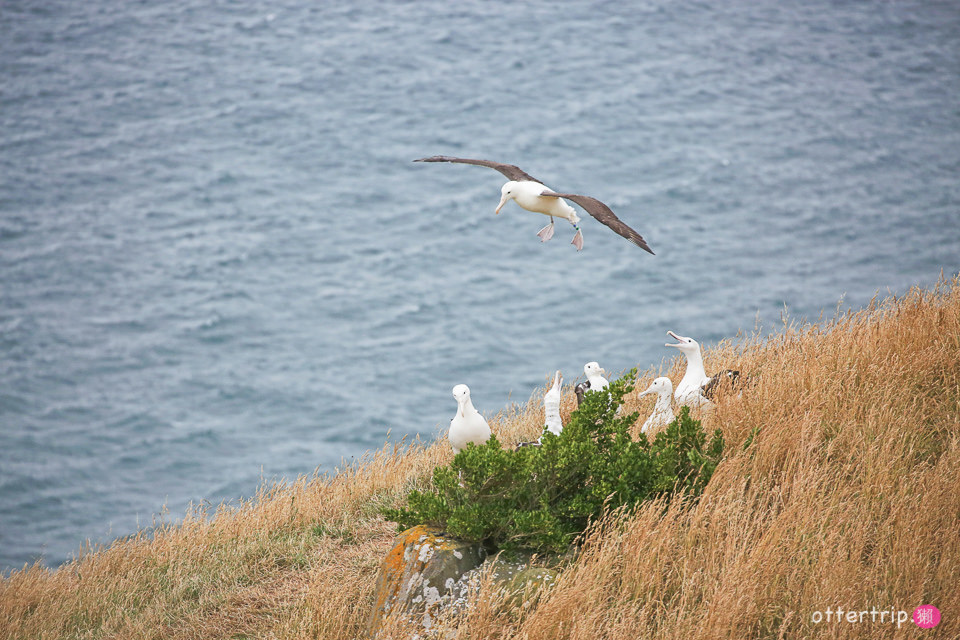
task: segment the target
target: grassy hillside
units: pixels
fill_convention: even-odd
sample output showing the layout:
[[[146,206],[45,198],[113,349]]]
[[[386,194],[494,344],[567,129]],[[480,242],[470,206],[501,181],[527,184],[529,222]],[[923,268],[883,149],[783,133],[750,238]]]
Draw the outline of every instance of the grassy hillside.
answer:
[[[536,607],[515,610],[485,595],[458,625],[460,638],[677,638],[960,638],[960,279],[930,291],[915,291],[817,326],[787,326],[777,337],[722,345],[705,353],[707,372],[731,366],[751,375],[753,383],[740,397],[726,396],[703,426],[723,429],[729,451],[698,505],[685,511],[676,504],[650,505],[621,522],[602,525],[590,534],[583,554]],[[377,514],[381,505],[398,505],[410,488],[423,485],[433,467],[453,457],[447,442],[386,448],[336,475],[268,489],[240,508],[190,515],[182,525],[166,526],[89,553],[54,572],[34,566],[0,581],[0,638],[208,638],[353,639],[362,633],[380,560],[390,548],[395,530]],[[939,628],[927,631],[906,623],[826,620],[826,609],[912,611],[919,604],[935,604],[944,616]],[[489,421],[503,442],[531,439],[542,429],[541,389],[525,407],[509,408]],[[626,408],[648,413],[654,400],[631,395]],[[571,392],[565,396],[562,411],[566,416],[576,404]],[[678,359],[668,374],[676,384],[683,369]],[[642,390],[658,372],[649,370],[637,384]]]

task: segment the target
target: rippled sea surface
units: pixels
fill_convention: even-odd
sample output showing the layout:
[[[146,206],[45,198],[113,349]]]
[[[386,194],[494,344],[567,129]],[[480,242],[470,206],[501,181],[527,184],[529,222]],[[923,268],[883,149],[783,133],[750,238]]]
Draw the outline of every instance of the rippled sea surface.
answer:
[[[0,570],[39,560],[52,567],[72,557],[85,539],[105,543],[149,524],[165,507],[174,521],[193,503],[249,498],[262,482],[322,472],[407,434],[436,438],[456,409],[449,389],[466,382],[479,409],[490,414],[510,402],[523,402],[559,367],[571,381],[593,359],[610,371],[662,366],[667,328],[711,344],[757,326],[775,330],[785,304],[793,318],[832,315],[838,303],[860,308],[874,296],[930,284],[960,268],[960,6],[955,2],[677,2],[238,2],[179,0],[155,3],[10,0],[0,7]],[[555,239],[542,245],[535,234],[547,219],[510,204],[494,216],[503,177],[487,168],[410,162],[435,153],[515,162],[553,188],[597,196],[645,236],[658,255],[650,256],[584,215],[585,250],[570,247],[571,227],[559,220]]]

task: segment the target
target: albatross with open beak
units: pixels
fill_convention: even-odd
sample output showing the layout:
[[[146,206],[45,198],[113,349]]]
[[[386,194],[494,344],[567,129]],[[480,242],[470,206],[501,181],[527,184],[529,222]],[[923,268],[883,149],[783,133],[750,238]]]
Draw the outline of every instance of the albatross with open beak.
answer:
[[[561,372],[558,370],[555,375],[553,386],[549,391],[545,393],[543,401],[545,413],[545,430],[559,436],[562,431],[563,427],[560,415],[561,394],[562,382]]]
[[[678,385],[674,394],[675,399],[680,406],[686,405],[692,407],[710,407],[718,387],[723,380],[729,378],[732,384],[736,384],[740,376],[739,371],[726,369],[720,372],[711,378],[706,375],[703,362],[700,345],[692,338],[681,336],[669,330],[667,334],[676,340],[676,344],[666,343],[665,346],[677,348],[683,353],[687,361],[687,366],[685,374]]]
[[[470,164],[488,167],[497,170],[510,180],[501,188],[501,199],[495,211],[497,215],[508,201],[513,200],[524,209],[549,216],[551,221],[537,233],[543,243],[552,238],[554,231],[554,218],[564,219],[571,223],[576,231],[571,243],[580,251],[583,246],[583,236],[579,225],[580,219],[575,210],[563,200],[569,200],[580,206],[593,217],[639,247],[652,254],[654,253],[640,234],[619,219],[606,204],[592,197],[578,194],[555,192],[536,179],[515,166],[487,160],[459,158],[444,156],[435,156],[416,160],[413,162],[444,162]]]
[[[669,330],[667,334],[676,340],[677,344],[665,343],[665,346],[676,348],[685,356],[687,364],[685,374],[674,392],[674,396],[679,406],[699,407],[709,405],[710,401],[702,394],[702,387],[711,380],[705,373],[700,346],[698,342],[692,338],[681,336]]]

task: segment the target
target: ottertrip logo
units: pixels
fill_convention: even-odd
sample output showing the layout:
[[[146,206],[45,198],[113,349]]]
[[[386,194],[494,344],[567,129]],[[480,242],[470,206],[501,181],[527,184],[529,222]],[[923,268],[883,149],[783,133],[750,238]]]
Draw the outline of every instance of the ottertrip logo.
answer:
[[[811,615],[811,620],[814,624],[829,623],[865,623],[896,624],[898,629],[904,623],[911,619],[908,611],[889,609],[879,609],[872,607],[868,610],[845,610],[839,607],[835,609],[829,607],[824,611],[814,611]],[[934,605],[921,605],[914,610],[912,620],[917,626],[927,629],[937,626],[941,618],[939,610]]]
[[[940,611],[934,605],[921,605],[915,609],[913,616],[913,620],[917,626],[927,629],[935,627],[939,624],[941,617]]]

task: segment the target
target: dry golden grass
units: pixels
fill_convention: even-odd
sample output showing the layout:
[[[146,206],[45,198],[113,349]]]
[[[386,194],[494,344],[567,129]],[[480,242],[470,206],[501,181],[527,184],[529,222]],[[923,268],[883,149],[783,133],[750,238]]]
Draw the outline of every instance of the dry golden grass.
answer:
[[[732,366],[750,375],[753,381],[740,397],[727,393],[704,426],[723,429],[729,449],[700,503],[688,509],[678,502],[647,505],[627,517],[602,523],[589,533],[582,555],[535,606],[514,610],[486,592],[463,618],[447,621],[461,638],[668,639],[771,638],[960,638],[960,279],[930,291],[915,291],[817,326],[786,326],[777,337],[722,344],[704,354],[708,372]],[[180,525],[163,527],[88,553],[55,571],[33,566],[0,581],[0,638],[205,638],[350,639],[362,636],[380,560],[392,545],[394,529],[377,514],[381,505],[398,505],[410,488],[424,484],[432,468],[452,457],[442,440],[430,446],[388,447],[330,478],[312,478],[268,489],[239,508],[192,514]],[[912,611],[919,604],[936,604],[944,615],[941,625],[930,631],[878,621],[813,623],[812,613],[830,608]],[[541,389],[525,407],[510,407],[490,421],[502,442],[534,438],[542,426]],[[649,412],[653,400],[630,396],[627,408]],[[400,619],[388,622],[395,638],[412,635]],[[649,370],[637,382],[642,389],[660,372]],[[667,375],[678,382],[682,367],[678,358]],[[561,411],[568,415],[576,401],[567,393]]]

